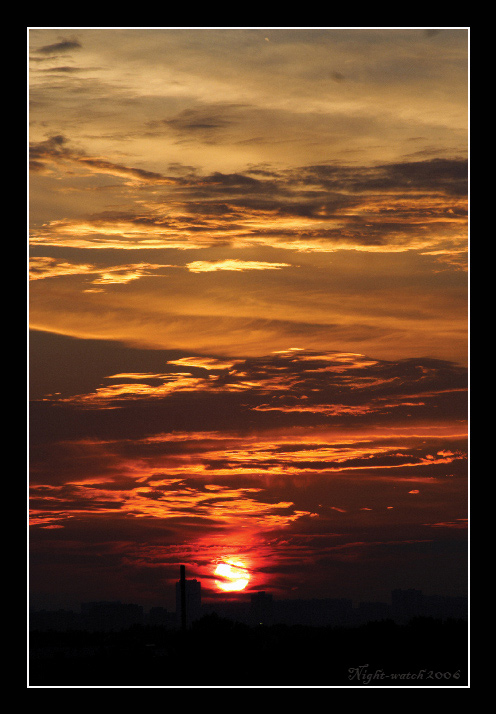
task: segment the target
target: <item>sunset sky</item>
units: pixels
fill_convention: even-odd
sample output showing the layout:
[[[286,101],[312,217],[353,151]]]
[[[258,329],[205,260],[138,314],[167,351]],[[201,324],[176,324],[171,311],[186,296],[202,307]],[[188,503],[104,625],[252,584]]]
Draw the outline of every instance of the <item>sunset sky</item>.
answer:
[[[87,600],[115,600],[173,608],[180,562],[202,583],[204,598],[220,596],[218,564],[240,562],[249,576],[241,596],[267,589],[277,598],[335,597],[387,601],[391,588],[420,588],[427,594],[466,595],[467,501],[467,201],[468,29],[64,28],[29,30],[30,154],[30,589],[34,608],[73,607]]]

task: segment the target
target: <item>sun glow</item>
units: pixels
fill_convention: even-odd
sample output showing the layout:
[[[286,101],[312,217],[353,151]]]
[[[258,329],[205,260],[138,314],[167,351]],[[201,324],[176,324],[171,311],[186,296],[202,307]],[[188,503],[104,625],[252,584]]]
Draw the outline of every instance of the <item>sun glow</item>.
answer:
[[[214,572],[215,575],[220,576],[221,579],[215,581],[217,587],[224,591],[241,591],[246,587],[250,579],[248,571],[244,563],[238,560],[228,560],[218,564]]]

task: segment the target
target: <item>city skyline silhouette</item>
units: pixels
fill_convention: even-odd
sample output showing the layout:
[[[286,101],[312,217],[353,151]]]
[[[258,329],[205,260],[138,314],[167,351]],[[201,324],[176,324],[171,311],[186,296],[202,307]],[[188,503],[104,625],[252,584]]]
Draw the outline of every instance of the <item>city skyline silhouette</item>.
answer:
[[[391,604],[364,602],[353,608],[351,600],[338,599],[275,601],[270,593],[263,591],[251,593],[249,601],[225,601],[201,605],[201,582],[186,578],[185,565],[180,565],[180,579],[176,582],[176,612],[169,612],[163,607],[154,607],[147,613],[138,605],[116,602],[81,603],[81,613],[64,611],[32,613],[30,625],[32,646],[30,660],[31,680],[34,685],[76,685],[81,682],[93,687],[104,681],[107,685],[156,686],[223,685],[227,679],[233,685],[266,685],[387,686],[467,686],[468,666],[466,646],[468,605],[467,599],[426,596],[414,589],[391,591]],[[332,666],[330,673],[321,666],[324,656]],[[209,656],[201,661],[195,655],[206,650]],[[338,642],[342,649],[337,655],[333,649]],[[101,666],[105,669],[105,679],[97,672]],[[290,667],[287,657],[289,647],[292,653]],[[367,664],[359,658],[367,652]]]

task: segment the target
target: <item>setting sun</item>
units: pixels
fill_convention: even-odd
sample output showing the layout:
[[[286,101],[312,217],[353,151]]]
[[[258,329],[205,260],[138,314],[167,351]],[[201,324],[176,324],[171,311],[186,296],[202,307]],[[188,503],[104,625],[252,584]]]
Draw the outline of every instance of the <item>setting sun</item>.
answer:
[[[216,586],[223,591],[241,591],[246,587],[249,581],[249,574],[244,564],[240,561],[229,560],[231,561],[222,562],[218,564],[214,572],[218,576],[222,578],[221,580],[216,580]]]

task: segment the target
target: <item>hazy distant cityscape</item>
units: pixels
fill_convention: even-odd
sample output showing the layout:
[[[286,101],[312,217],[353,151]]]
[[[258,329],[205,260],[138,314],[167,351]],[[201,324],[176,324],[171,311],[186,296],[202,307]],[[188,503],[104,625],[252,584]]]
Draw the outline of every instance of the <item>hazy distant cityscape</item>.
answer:
[[[241,599],[202,603],[201,584],[197,579],[185,580],[186,614],[186,626],[189,627],[206,616],[213,615],[250,626],[299,625],[318,627],[355,627],[371,622],[390,620],[403,625],[416,616],[440,619],[468,619],[468,599],[464,597],[453,597],[434,595],[425,595],[418,589],[392,589],[390,602],[371,602],[365,601],[354,604],[351,599],[341,598],[276,600],[270,592],[260,591],[248,594]],[[116,601],[98,601],[81,603],[80,612],[62,609],[54,611],[40,610],[31,612],[29,620],[30,630],[55,631],[83,630],[94,631],[119,631],[137,625],[163,627],[169,629],[179,629],[181,625],[181,608],[180,580],[176,584],[176,610],[172,611],[160,606],[147,610],[141,605]]]

